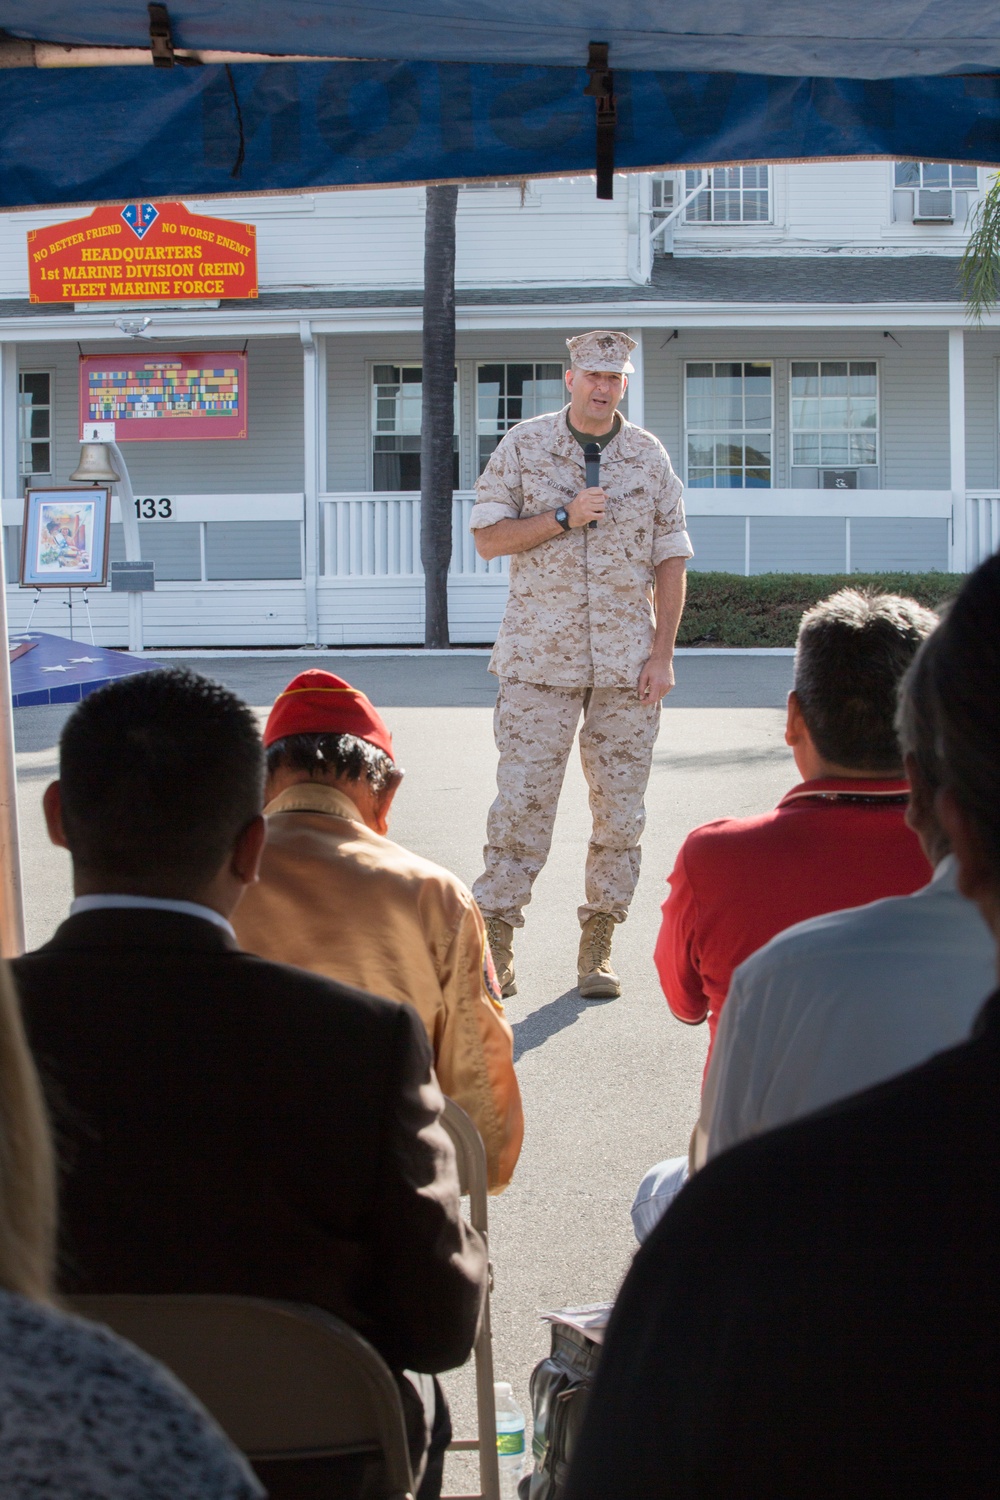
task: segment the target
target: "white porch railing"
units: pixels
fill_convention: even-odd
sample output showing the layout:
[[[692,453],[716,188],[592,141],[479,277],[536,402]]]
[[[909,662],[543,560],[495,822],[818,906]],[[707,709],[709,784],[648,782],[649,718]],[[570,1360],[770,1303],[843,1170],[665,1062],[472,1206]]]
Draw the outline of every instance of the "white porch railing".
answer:
[[[1000,549],[1000,491],[979,490],[967,493],[966,510],[966,553],[965,565],[971,570]]]
[[[420,501],[418,492],[334,493],[321,496],[323,519],[323,575],[328,578],[414,578],[422,576],[420,557]],[[506,558],[486,562],[477,555],[468,523],[475,496],[473,491],[456,491],[453,498],[453,542],[451,576],[505,576],[507,571]]]
[[[741,518],[744,523],[738,570],[748,574],[768,565],[753,530],[753,520],[768,518],[826,518],[842,525],[843,555],[828,571],[851,571],[857,564],[852,538],[852,520],[937,520],[948,525],[948,560],[950,566],[962,566],[955,561],[952,495],[947,491],[772,489],[689,489],[684,504],[696,530],[699,517]],[[411,492],[355,492],[323,495],[323,576],[327,579],[421,578],[419,493]],[[485,562],[478,556],[467,524],[475,497],[473,491],[457,491],[453,503],[452,578],[506,577],[507,558]],[[1000,539],[999,491],[988,521],[976,523],[978,536],[995,537],[991,551]],[[969,506],[983,509],[987,502],[970,499]]]

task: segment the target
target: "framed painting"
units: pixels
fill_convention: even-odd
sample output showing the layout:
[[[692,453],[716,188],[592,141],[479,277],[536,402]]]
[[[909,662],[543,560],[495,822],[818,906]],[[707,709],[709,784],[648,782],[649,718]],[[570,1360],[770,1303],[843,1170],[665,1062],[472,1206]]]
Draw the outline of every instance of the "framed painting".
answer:
[[[106,583],[110,534],[110,489],[101,487],[89,489],[29,489],[26,494],[21,553],[20,582],[22,587],[43,588],[47,587],[102,586]]]
[[[81,356],[79,385],[81,434],[89,423],[114,422],[116,442],[215,439],[244,439],[248,436],[247,357],[244,352],[171,353],[150,350],[141,356],[119,353]]]

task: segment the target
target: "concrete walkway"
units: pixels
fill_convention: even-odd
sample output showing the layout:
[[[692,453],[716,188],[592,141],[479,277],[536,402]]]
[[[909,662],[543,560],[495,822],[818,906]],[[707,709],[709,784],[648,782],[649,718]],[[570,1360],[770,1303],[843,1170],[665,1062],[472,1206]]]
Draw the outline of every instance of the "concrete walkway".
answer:
[[[628,923],[617,934],[615,957],[626,988],[620,1001],[585,1004],[575,991],[575,961],[589,819],[585,784],[576,758],[571,759],[549,863],[540,877],[517,946],[519,993],[509,1004],[527,1123],[525,1146],[514,1184],[490,1205],[494,1272],[493,1316],[497,1378],[510,1380],[527,1410],[529,1369],[547,1350],[547,1332],[537,1321],[538,1309],[612,1298],[635,1248],[628,1211],[636,1182],[651,1161],[685,1150],[697,1109],[706,1042],[703,1028],[686,1028],[669,1017],[651,961],[666,876],[687,830],[713,817],[751,813],[771,806],[797,777],[783,740],[784,704],[793,666],[789,657],[686,657],[678,663],[679,684],[668,700],[650,782],[643,874]],[[479,874],[486,812],[494,792],[495,755],[490,724],[495,685],[481,656],[338,658],[335,654],[320,663],[362,687],[385,713],[407,776],[394,807],[393,837],[455,871],[468,884]],[[46,843],[38,802],[44,783],[56,773],[57,736],[68,709],[18,709],[16,718],[29,944],[42,942],[65,913],[69,897],[68,858]],[[296,663],[246,658],[191,660],[190,665],[226,682],[263,712],[297,669]],[[459,1422],[471,1422],[471,1385],[465,1374],[448,1380]],[[450,1487],[467,1484],[464,1461],[449,1478]]]

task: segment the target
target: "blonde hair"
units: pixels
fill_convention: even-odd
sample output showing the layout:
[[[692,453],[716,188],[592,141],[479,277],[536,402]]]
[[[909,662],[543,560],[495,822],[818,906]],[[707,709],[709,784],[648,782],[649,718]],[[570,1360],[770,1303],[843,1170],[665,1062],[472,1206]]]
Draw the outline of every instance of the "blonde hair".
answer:
[[[36,1300],[50,1300],[55,1249],[56,1203],[54,1155],[47,1114],[39,1081],[27,1043],[12,975],[7,963],[0,960],[0,1287]]]

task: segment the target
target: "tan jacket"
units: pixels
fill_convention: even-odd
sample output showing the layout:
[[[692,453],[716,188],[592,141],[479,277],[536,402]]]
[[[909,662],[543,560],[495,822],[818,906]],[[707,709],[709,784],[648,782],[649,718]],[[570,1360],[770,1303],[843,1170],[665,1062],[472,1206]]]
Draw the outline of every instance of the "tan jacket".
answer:
[[[595,528],[576,528],[510,558],[510,595],[489,667],[500,677],[552,686],[634,687],[651,650],[654,633],[652,602],[656,565],[671,557],[691,557],[680,484],[663,444],[652,434],[625,421],[601,454],[600,482],[609,499],[605,516]],[[504,435],[477,484],[477,500],[469,520],[472,531],[503,521],[536,515],[568,504],[585,486],[584,455],[567,425],[568,406],[561,411],[521,422]]]
[[[330,786],[307,782],[286,789],[265,808],[269,830],[258,884],[248,890],[232,921],[239,941],[246,950],[271,960],[292,964],[414,1007],[427,1027],[441,1089],[471,1115],[485,1142],[491,1189],[498,1192],[509,1182],[520,1151],[523,1132],[522,1106],[512,1058],[512,1037],[496,987],[482,916],[470,892],[452,874],[368,829],[350,798]]]

